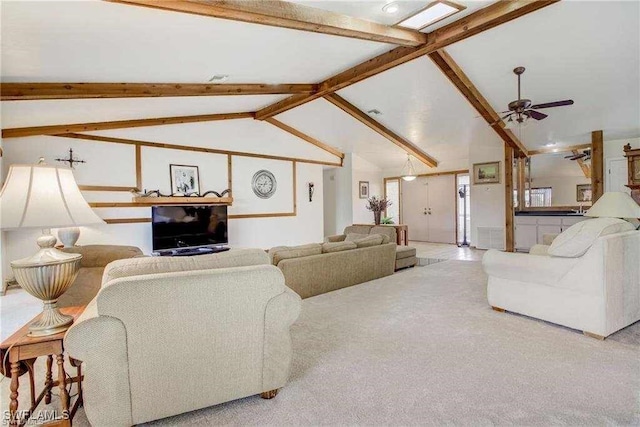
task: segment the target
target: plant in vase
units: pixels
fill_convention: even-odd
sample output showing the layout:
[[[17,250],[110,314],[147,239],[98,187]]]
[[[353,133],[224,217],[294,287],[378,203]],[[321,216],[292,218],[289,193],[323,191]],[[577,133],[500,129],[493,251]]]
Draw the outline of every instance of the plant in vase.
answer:
[[[372,211],[374,214],[374,223],[379,226],[381,222],[381,215],[384,210],[388,207],[392,205],[392,202],[385,198],[379,198],[376,196],[372,196],[367,200],[367,204],[366,209]]]

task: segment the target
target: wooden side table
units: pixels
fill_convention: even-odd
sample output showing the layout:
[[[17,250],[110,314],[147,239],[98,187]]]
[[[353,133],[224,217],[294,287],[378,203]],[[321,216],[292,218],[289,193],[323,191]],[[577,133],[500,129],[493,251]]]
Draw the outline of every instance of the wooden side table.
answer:
[[[29,324],[41,315],[37,316],[0,344],[0,355],[4,363],[0,363],[1,374],[11,378],[10,389],[10,417],[9,426],[16,426],[21,425],[31,416],[43,398],[46,404],[51,402],[52,389],[58,386],[62,409],[62,425],[69,425],[78,408],[82,403],[82,376],[80,363],[70,358],[70,362],[77,370],[77,376],[67,380],[64,365],[64,352],[63,339],[66,332],[62,332],[54,335],[39,337],[28,337]],[[19,377],[28,372],[31,396],[31,406],[27,413],[18,413]],[[34,366],[36,359],[41,356],[46,356],[46,375],[44,388],[36,399],[35,395]],[[69,396],[66,389],[66,384],[78,383],[78,396],[72,408],[69,408]],[[86,306],[61,308],[62,313],[70,315],[76,320],[84,310]],[[52,373],[52,367],[54,355],[57,366],[57,380],[53,380]],[[6,366],[4,362],[7,351],[8,355]]]

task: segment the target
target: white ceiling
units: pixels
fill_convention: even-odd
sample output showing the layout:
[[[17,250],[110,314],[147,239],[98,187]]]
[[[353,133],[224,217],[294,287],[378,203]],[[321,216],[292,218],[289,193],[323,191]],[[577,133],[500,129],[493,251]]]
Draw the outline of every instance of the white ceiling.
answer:
[[[388,25],[394,25],[402,21],[430,4],[432,0],[401,0],[397,1],[383,0],[376,0],[372,1],[368,0],[351,1],[331,0],[293,0],[293,2],[342,14],[376,22]],[[478,0],[468,0],[460,1],[456,0],[455,3],[466,7],[464,10],[452,16],[427,27],[422,30],[424,32],[429,32],[442,26],[459,19],[475,11],[492,3],[492,1]],[[398,7],[398,12],[391,14],[387,13],[382,10],[385,5],[390,3],[395,3]]]
[[[394,47],[386,44],[96,1],[69,2],[53,1],[45,2],[1,2],[2,15],[2,81],[119,82],[204,82],[214,74],[230,74],[230,83],[314,83]],[[529,148],[536,148],[549,141],[568,143],[588,142],[591,130],[604,129],[606,140],[640,136],[640,2],[590,2],[566,0],[455,44],[447,49],[496,110],[501,112],[516,95],[516,80],[511,71],[517,65],[528,67],[523,80],[523,95],[537,103],[570,98],[576,101],[575,106],[543,110],[551,116],[524,129],[521,137]],[[365,111],[376,107],[384,114],[375,118],[440,161],[442,169],[458,169],[468,164],[469,146],[497,136],[426,56],[341,90],[339,94]],[[2,102],[2,128],[12,127],[257,110],[284,97],[277,95],[254,96]],[[400,169],[406,158],[402,150],[324,100],[318,100],[278,115],[278,119],[346,152],[353,152],[386,170]],[[244,148],[243,138],[264,141],[264,149],[282,155],[289,143],[292,155],[325,157],[322,151],[264,123],[248,120],[116,130],[101,133],[143,140]],[[380,22],[396,22],[381,12],[384,1],[315,1],[303,3]],[[400,1],[401,14],[424,6],[430,1]],[[489,2],[470,2],[465,14],[485,5]]]
[[[98,1],[58,1],[36,2],[4,1],[2,5],[2,81],[123,82],[205,82],[217,73],[230,75],[229,83],[314,83],[395,47],[380,43],[238,22],[180,13]]]
[[[604,129],[605,139],[619,139],[640,136],[640,1],[587,2],[583,1],[563,1],[449,47],[448,51],[497,111],[506,110],[507,104],[517,98],[517,80],[512,71],[516,66],[526,66],[522,81],[522,95],[537,104],[573,98],[575,105],[541,110],[550,116],[523,129],[521,140],[530,148],[537,148],[548,142],[564,144],[590,142],[590,131]]]

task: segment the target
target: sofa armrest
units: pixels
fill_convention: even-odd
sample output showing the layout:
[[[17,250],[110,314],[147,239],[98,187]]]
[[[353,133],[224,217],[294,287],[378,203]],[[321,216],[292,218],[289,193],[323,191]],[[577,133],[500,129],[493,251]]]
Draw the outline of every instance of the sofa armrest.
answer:
[[[65,350],[69,356],[82,362],[84,373],[83,387],[86,392],[84,396],[86,415],[92,426],[129,426],[133,425],[131,406],[126,332],[123,323],[118,319],[112,317],[98,316],[96,300],[95,298],[67,332],[64,339]],[[115,412],[112,408],[119,408]]]
[[[561,258],[546,256],[539,256],[526,254],[501,252],[496,250],[489,250],[483,257],[482,263],[484,270],[487,275],[503,279],[554,286],[571,270],[580,262],[580,258]]]
[[[334,235],[325,237],[324,242],[330,243],[331,242],[341,242],[345,240],[346,236],[347,235],[341,234],[343,235]]]
[[[287,287],[284,292],[269,301],[265,311],[265,329],[264,342],[262,388],[264,392],[280,388],[285,385],[289,377],[293,353],[289,328],[297,319],[301,310],[301,300],[300,296]]]

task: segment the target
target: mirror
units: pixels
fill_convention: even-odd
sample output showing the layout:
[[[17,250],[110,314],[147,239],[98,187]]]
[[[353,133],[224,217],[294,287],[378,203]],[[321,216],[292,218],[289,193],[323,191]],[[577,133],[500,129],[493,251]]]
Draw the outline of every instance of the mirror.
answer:
[[[525,180],[525,204],[527,208],[573,208],[577,206],[591,207],[591,173],[590,148],[586,148],[566,152],[544,153],[531,156],[526,169]]]

